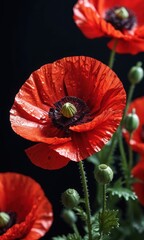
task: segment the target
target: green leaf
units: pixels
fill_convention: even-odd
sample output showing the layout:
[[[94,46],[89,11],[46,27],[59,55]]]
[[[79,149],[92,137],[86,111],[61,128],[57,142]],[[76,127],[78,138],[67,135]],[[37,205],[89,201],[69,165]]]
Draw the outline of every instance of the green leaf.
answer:
[[[118,181],[116,181],[112,188],[108,188],[107,191],[111,192],[112,196],[116,195],[117,196],[120,198],[123,197],[127,202],[129,199],[136,200],[137,198],[137,197],[135,193],[129,189],[122,186],[122,182],[120,178]]]
[[[66,236],[62,235],[64,236],[61,236],[53,237],[52,240],[66,240],[67,239]]]
[[[63,235],[61,236],[53,237],[52,240],[81,240],[83,239],[79,236],[76,236],[76,234],[68,234],[67,236]]]
[[[101,212],[103,211],[99,212],[99,229],[101,233],[102,231],[102,233],[107,235],[107,234],[109,235],[112,229],[119,227],[119,225],[118,220],[119,220],[117,216],[118,214],[118,210],[105,210],[107,211]]]

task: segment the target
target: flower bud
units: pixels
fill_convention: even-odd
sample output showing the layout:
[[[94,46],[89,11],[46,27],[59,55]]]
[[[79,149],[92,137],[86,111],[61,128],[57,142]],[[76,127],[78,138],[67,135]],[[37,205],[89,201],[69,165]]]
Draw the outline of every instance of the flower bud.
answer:
[[[6,227],[10,220],[10,216],[6,213],[4,212],[0,212],[0,228],[2,228]]]
[[[135,84],[139,83],[142,79],[144,75],[144,71],[142,67],[140,66],[142,66],[142,62],[138,62],[135,67],[134,65],[130,70],[128,74],[128,78],[131,83],[131,84]]]
[[[124,125],[125,129],[130,133],[131,133],[138,128],[139,124],[139,118],[137,114],[135,113],[135,109],[132,109],[132,112],[128,114],[125,118]]]
[[[69,189],[71,188],[67,189],[63,194],[62,192],[62,197],[61,197],[63,205],[64,205],[64,207],[71,209],[75,207],[79,204],[80,200],[80,196],[78,192],[74,189]]]
[[[113,177],[113,172],[111,168],[105,164],[100,164],[96,169],[94,173],[94,174],[96,181],[103,184],[107,184],[112,181]]]
[[[77,217],[73,211],[69,209],[64,209],[62,212],[61,216],[65,222],[69,224],[70,225],[71,225],[77,221]]]

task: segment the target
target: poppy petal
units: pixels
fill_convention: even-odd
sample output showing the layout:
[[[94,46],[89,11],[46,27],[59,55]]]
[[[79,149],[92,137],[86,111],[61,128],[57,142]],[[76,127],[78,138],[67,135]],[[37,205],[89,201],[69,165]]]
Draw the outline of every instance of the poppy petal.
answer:
[[[119,39],[116,47],[116,52],[120,54],[126,53],[130,53],[134,55],[144,51],[144,39],[133,37],[131,37],[131,40]],[[113,39],[108,43],[108,47],[111,49],[112,49],[114,45],[115,39]]]
[[[137,182],[133,184],[133,189],[136,194],[137,195],[139,200],[142,205],[144,205],[144,156],[143,154],[140,158],[139,162],[136,164],[132,170],[132,175],[137,179],[141,181],[142,182]]]
[[[36,87],[32,87],[32,83],[36,84],[35,83],[34,79],[32,82],[32,77],[30,77],[30,79],[25,82],[21,89],[16,96],[15,99],[14,103],[11,110],[10,111],[10,119],[13,130],[21,136],[32,141],[39,142],[44,142],[48,144],[56,144],[65,142],[70,140],[70,138],[65,138],[63,132],[58,129],[54,128],[52,123],[48,116],[48,111],[49,107],[47,106],[47,111],[45,111],[46,107],[46,105],[43,105],[41,99],[37,97],[38,92],[37,94],[38,89],[36,92],[36,100],[34,97],[34,92],[32,91],[35,91]],[[59,139],[58,137],[54,136],[59,136]],[[38,103],[39,100],[39,105]]]
[[[101,113],[101,114],[97,116],[90,122],[83,124],[70,127],[71,130],[77,132],[83,132],[93,130],[93,129],[101,127],[100,125],[107,124],[107,128],[108,127],[108,123],[109,123],[111,127],[112,124],[111,124],[113,121],[113,126],[118,125],[116,126],[118,126],[120,122],[122,117],[123,111],[117,110],[119,111],[106,110]],[[116,123],[117,120],[117,124]]]
[[[7,232],[3,234],[0,238],[3,240],[7,240],[22,239],[32,240],[41,238],[47,232],[51,225],[53,220],[53,215],[52,208],[51,204],[44,194],[44,193],[40,185],[31,178],[17,173],[0,173],[0,191],[2,197],[0,203],[0,210],[7,212],[16,212],[17,216],[17,223],[7,230]],[[31,231],[32,229],[32,233],[30,233]]]
[[[72,138],[71,142],[64,143],[63,145],[56,145],[52,147],[53,149],[61,155],[66,157],[73,161],[79,161],[84,159],[93,154],[96,152],[100,151],[103,146],[109,141],[113,134],[116,130],[120,122],[122,114],[122,112],[116,112],[114,117],[114,113],[111,112],[111,117],[105,118],[104,118],[100,121],[97,122],[97,124],[94,129],[85,129],[85,123],[83,129],[83,125],[78,125],[79,129],[77,128],[72,130],[77,130],[71,134]]]
[[[37,144],[25,150],[26,152],[26,153],[30,159],[35,165],[40,167],[46,169],[52,170],[61,168],[67,165],[70,160],[64,156],[59,155],[58,153],[49,148],[49,145],[42,143],[38,144]]]
[[[67,158],[70,160],[78,162],[84,159],[88,156],[92,155],[93,152],[94,154],[94,150],[86,139],[87,135],[87,131],[86,134],[80,133],[71,134],[73,135],[72,139],[74,140],[70,142],[65,144],[61,145],[52,146],[53,150],[58,153],[58,154]]]

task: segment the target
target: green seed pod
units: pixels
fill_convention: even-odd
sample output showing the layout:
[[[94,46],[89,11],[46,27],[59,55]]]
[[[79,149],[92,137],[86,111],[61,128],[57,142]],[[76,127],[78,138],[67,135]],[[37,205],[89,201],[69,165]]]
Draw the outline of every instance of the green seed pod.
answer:
[[[135,109],[133,109],[131,113],[130,113],[125,117],[124,126],[126,130],[130,133],[131,133],[138,128],[139,124],[139,118],[137,114],[135,113]]]
[[[105,164],[100,164],[96,169],[94,172],[94,174],[95,178],[98,183],[107,184],[112,181],[113,177],[113,172],[111,168]]]
[[[141,68],[142,64],[141,62],[138,62],[135,67],[134,65],[130,70],[128,74],[128,78],[131,83],[131,84],[135,84],[139,83],[142,79],[144,75],[144,71],[142,67]]]
[[[80,200],[80,196],[78,192],[74,189],[69,189],[71,188],[67,189],[63,194],[62,192],[61,200],[62,198],[62,202],[64,206],[65,207],[71,209],[75,207],[79,204]]]
[[[68,209],[64,209],[62,212],[61,216],[65,222],[69,224],[70,225],[71,225],[77,221],[77,216],[76,215],[72,210]]]
[[[76,113],[77,111],[76,107],[71,103],[68,102],[66,103],[62,106],[61,112],[64,117],[69,118],[73,117]]]
[[[6,213],[4,212],[0,212],[0,228],[2,228],[6,227],[6,226],[10,220],[10,216]]]
[[[124,20],[122,19],[127,19],[129,17],[129,13],[128,12],[126,9],[127,8],[121,7],[117,9],[116,8],[115,13],[118,18]]]

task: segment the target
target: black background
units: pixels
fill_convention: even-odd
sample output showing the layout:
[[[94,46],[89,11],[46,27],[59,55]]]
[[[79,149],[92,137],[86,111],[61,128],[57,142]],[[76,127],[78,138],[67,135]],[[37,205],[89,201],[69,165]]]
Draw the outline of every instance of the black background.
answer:
[[[91,56],[107,64],[108,62],[110,51],[107,47],[108,38],[101,38],[92,40],[86,39],[76,26],[72,17],[73,13],[72,9],[77,0],[12,0],[6,1],[2,1],[1,51],[1,79],[0,83],[1,87],[1,93],[0,110],[1,114],[0,121],[0,142],[1,146],[0,169],[1,172],[18,172],[30,176],[40,183],[46,194],[53,206],[54,216],[54,222],[49,232],[41,239],[51,239],[52,236],[61,235],[72,230],[63,222],[60,216],[62,205],[60,199],[61,193],[69,187],[76,188],[81,194],[81,187],[78,168],[77,164],[72,162],[66,167],[60,170],[50,171],[39,168],[32,164],[25,154],[24,149],[32,145],[32,143],[18,136],[12,131],[9,120],[9,111],[13,103],[15,95],[21,86],[33,71],[37,69],[45,63],[49,63],[66,56],[81,55]],[[144,61],[144,53],[135,55],[125,54],[116,54],[114,69],[123,83],[126,90],[128,92],[129,83],[127,79],[127,74],[131,66],[135,65],[136,61]],[[144,80],[136,88],[133,98],[144,95]],[[93,166],[88,165],[88,178],[92,179],[93,171]],[[93,180],[89,180],[91,199],[93,196],[92,192],[95,186]]]

